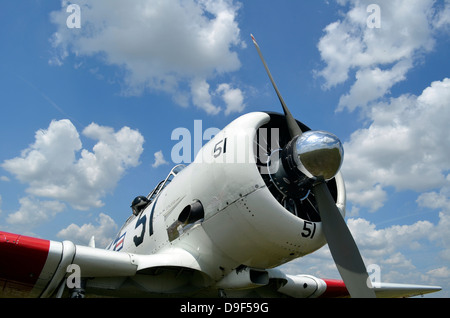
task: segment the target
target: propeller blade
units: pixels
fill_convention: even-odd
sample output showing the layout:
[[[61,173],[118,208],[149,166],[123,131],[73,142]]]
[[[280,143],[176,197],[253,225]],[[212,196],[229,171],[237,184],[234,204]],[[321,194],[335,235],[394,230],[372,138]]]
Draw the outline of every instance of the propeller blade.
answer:
[[[367,285],[371,283],[365,266],[357,246],[325,183],[323,182],[314,186],[313,190],[319,209],[324,233],[330,249],[332,256],[340,274],[349,292],[351,297],[364,298],[376,298],[374,290]]]
[[[324,232],[327,241],[333,258],[344,282],[349,292],[352,297],[371,298],[376,297],[372,288],[369,288],[370,281],[363,261],[357,246],[330,192],[324,181],[313,186],[313,191],[315,195],[318,206]],[[254,44],[280,101],[286,118],[287,125],[291,139],[302,134],[301,129],[287,107],[278,89],[257,43],[253,35],[251,35]]]
[[[272,84],[274,88],[282,106],[286,119],[288,128],[290,135],[291,139],[292,138],[303,133],[302,132],[299,126],[286,105],[279,91],[275,82],[267,65],[259,47],[253,35],[251,34],[252,39],[255,46],[264,66]]]

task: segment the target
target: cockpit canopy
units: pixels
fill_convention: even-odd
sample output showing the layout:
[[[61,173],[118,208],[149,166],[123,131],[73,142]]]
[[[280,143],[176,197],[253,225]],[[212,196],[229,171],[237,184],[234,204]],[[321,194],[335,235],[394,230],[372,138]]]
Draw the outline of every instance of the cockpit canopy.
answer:
[[[131,208],[134,215],[137,215],[149,205],[176,176],[177,174],[185,168],[185,165],[180,164],[173,168],[165,179],[159,182],[157,186],[146,196],[138,196],[132,201]]]

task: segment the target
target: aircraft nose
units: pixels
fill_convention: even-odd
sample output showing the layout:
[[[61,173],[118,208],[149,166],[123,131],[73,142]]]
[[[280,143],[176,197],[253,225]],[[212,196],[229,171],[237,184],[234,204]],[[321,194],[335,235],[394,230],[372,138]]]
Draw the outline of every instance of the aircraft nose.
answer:
[[[338,173],[343,161],[344,151],[341,141],[334,135],[328,132],[322,131],[307,131],[297,138],[294,150],[294,159],[297,164],[297,168],[303,173],[309,177],[319,179],[328,180],[334,177]]]

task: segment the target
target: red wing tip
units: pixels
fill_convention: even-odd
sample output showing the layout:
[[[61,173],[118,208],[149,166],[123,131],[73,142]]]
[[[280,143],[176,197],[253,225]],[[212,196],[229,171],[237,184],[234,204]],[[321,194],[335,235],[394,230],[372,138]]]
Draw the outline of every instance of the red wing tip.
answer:
[[[21,235],[4,232],[0,231],[0,280],[18,282],[32,286],[37,280],[43,268],[46,261],[50,246],[50,241]]]
[[[326,290],[321,296],[321,297],[328,298],[345,297],[349,297],[349,293],[343,281],[342,280],[332,279],[322,279],[326,284]]]

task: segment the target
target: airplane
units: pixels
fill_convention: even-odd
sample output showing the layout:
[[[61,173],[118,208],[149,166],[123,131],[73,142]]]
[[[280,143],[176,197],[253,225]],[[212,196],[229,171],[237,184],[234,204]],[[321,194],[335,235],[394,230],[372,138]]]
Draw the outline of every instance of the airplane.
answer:
[[[111,243],[104,249],[96,248],[94,237],[88,246],[77,245],[70,241],[59,242],[4,232],[0,232],[0,297],[68,297],[72,298],[95,297],[226,297],[299,298],[340,297],[370,298],[379,297],[410,297],[439,291],[442,287],[372,282],[357,246],[344,220],[346,202],[345,185],[340,169],[344,155],[342,143],[335,135],[325,131],[313,130],[294,118],[283,100],[253,34],[252,39],[283,109],[283,113],[255,112],[243,115],[231,122],[202,147],[191,164],[175,166],[166,177],[146,196],[137,196],[132,202],[130,215]],[[284,272],[279,266],[315,252],[327,243],[342,280],[321,278],[306,274],[291,275]]]

